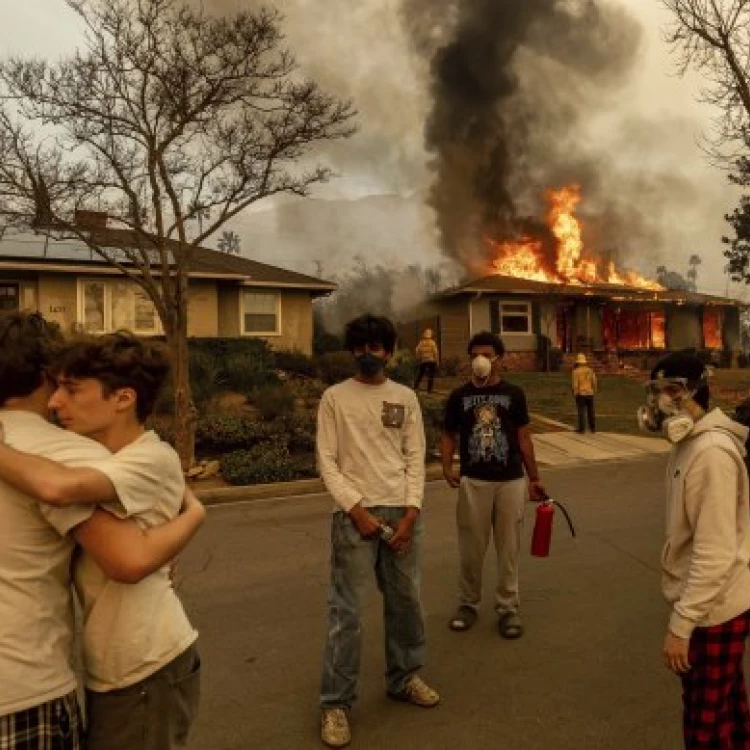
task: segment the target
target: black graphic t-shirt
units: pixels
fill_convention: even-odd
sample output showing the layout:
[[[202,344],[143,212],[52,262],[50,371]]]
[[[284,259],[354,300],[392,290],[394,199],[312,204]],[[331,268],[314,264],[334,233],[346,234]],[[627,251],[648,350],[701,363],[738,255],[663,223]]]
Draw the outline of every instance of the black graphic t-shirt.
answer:
[[[480,388],[470,382],[451,392],[446,405],[444,425],[445,431],[460,435],[460,472],[462,476],[489,481],[509,481],[523,477],[524,472],[517,429],[530,424],[525,395],[522,389],[502,380],[497,385]]]

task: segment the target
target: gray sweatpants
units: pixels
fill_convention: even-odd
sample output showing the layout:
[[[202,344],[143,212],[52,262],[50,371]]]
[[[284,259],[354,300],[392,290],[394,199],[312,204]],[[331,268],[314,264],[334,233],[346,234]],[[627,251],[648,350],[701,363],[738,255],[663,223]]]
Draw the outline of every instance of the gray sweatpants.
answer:
[[[459,597],[461,604],[477,608],[481,600],[483,564],[491,533],[493,534],[497,561],[497,580],[495,602],[495,610],[500,615],[509,612],[517,612],[519,608],[519,569],[521,534],[526,488],[525,478],[497,483],[461,477],[457,507],[457,520],[460,562]]]
[[[188,746],[188,734],[197,715],[200,691],[200,660],[195,643],[156,673],[129,687],[101,693],[87,691],[88,734],[86,750],[185,750]]]

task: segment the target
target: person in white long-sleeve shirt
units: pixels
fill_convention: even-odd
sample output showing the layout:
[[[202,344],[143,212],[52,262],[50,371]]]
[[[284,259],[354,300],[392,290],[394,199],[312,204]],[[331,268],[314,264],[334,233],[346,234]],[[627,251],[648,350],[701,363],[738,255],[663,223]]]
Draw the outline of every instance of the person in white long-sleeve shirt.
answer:
[[[330,747],[343,747],[351,741],[348,713],[356,698],[361,646],[360,620],[364,588],[370,575],[374,575],[383,597],[387,694],[391,698],[427,708],[437,705],[440,696],[416,675],[424,663],[425,639],[419,592],[419,577],[422,528],[421,510],[425,475],[425,439],[420,405],[412,390],[385,377],[385,365],[395,349],[396,332],[389,319],[365,314],[346,325],[345,346],[355,357],[358,375],[328,389],[322,396],[318,414],[317,457],[321,476],[335,503],[332,522],[331,584],[328,613],[329,622],[321,689],[321,740]]]
[[[683,692],[683,729],[686,750],[705,748],[750,748],[750,713],[743,671],[743,659],[750,623],[750,517],[748,478],[743,459],[748,429],[730,419],[719,409],[708,412],[709,392],[706,369],[694,353],[680,352],[669,355],[658,363],[647,386],[647,404],[639,413],[641,425],[662,433],[674,444],[667,469],[667,540],[662,553],[662,589],[671,609],[663,650],[664,664],[681,677]]]

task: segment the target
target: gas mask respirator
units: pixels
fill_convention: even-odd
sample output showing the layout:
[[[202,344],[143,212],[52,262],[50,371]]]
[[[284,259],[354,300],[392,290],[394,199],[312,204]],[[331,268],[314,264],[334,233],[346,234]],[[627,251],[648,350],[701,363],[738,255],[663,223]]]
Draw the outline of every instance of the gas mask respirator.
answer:
[[[638,424],[642,430],[652,432],[662,432],[671,443],[677,444],[691,433],[695,423],[693,418],[684,405],[695,393],[697,389],[690,389],[687,380],[683,378],[664,378],[646,383],[646,404],[639,407],[637,414]]]

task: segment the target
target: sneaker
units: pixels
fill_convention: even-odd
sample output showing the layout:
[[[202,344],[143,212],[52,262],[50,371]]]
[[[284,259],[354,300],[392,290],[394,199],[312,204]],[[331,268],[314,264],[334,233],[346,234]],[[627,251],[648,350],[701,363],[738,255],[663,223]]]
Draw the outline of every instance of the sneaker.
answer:
[[[424,683],[418,676],[413,676],[406,684],[403,690],[399,693],[395,694],[389,693],[389,697],[394,700],[410,703],[416,706],[427,708],[431,708],[437,706],[440,701],[440,695],[433,689]]]
[[[321,714],[321,739],[323,743],[330,747],[339,748],[346,747],[351,741],[351,733],[348,718],[345,710],[341,708],[333,709],[322,709]]]

